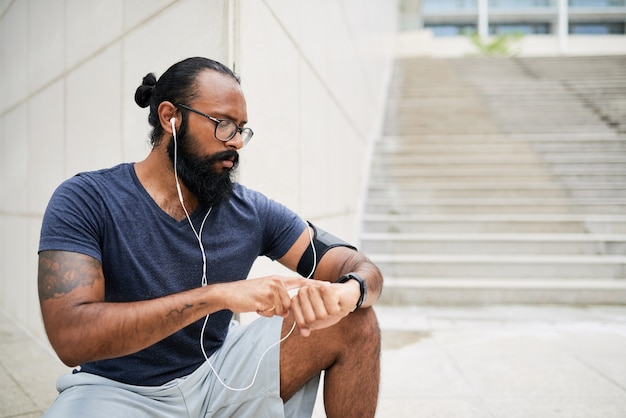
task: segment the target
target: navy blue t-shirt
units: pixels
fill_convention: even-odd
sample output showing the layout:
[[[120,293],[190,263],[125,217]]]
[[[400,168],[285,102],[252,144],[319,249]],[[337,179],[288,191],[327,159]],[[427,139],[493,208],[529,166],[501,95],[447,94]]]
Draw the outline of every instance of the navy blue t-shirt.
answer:
[[[198,242],[187,220],[177,221],[164,212],[149,195],[137,178],[133,164],[128,163],[104,170],[79,174],[64,182],[53,194],[43,220],[39,251],[58,250],[83,253],[101,262],[105,279],[105,301],[126,302],[152,299],[202,286],[202,256]],[[294,212],[259,193],[235,183],[234,193],[230,200],[213,208],[203,228],[202,239],[207,258],[207,284],[245,279],[255,259],[261,254],[275,260],[284,255],[304,230],[305,224]],[[205,361],[199,344],[203,318],[154,345],[132,355],[82,364],[81,370],[135,385],[159,385],[192,372]],[[204,335],[205,350],[209,356],[221,345],[226,335],[233,312],[221,311],[211,314]],[[197,232],[208,209],[200,207],[190,216]]]

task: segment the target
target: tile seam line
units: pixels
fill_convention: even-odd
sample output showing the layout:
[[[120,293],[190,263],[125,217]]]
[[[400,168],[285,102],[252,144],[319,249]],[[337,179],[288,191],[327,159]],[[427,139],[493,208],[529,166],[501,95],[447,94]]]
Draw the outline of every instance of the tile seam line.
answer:
[[[0,210],[0,216],[16,217],[20,218],[33,219],[41,219],[45,213],[41,212],[21,212],[6,210]]]
[[[599,370],[579,355],[574,355],[574,358],[582,364],[591,370],[595,373],[600,377],[608,381],[614,385],[622,391],[626,393],[626,388],[618,381],[607,374]]]
[[[455,357],[446,346],[440,345],[441,349],[456,370],[462,377],[463,381],[467,384],[471,391],[474,395],[474,399],[476,399],[486,411],[491,418],[495,418],[497,417],[489,406],[485,397],[475,386]]]
[[[60,361],[54,351],[44,343],[44,341],[37,336],[16,320],[16,318],[12,316],[6,311],[0,307],[0,316],[2,316],[10,322],[14,326],[27,338],[34,342],[38,348],[42,349],[46,353],[50,355],[51,359],[56,359]]]
[[[337,106],[340,112],[345,118],[354,131],[358,134],[359,139],[366,138],[365,134],[353,120],[335,94],[330,90],[328,86],[324,81],[320,74],[309,59],[299,47],[295,40],[271,7],[268,5],[266,0],[263,0],[263,3],[290,42],[298,52],[298,57],[304,61],[309,69],[314,75],[315,77],[322,85],[334,104]]]
[[[7,6],[3,12],[0,16],[0,21],[1,21],[5,18],[8,13],[8,12],[16,2],[18,0],[12,0]]]
[[[54,84],[64,79],[69,75],[108,49],[117,44],[122,42],[126,36],[135,31],[143,25],[155,18],[165,10],[173,6],[177,2],[174,2],[160,9],[139,22],[132,27],[124,31],[114,38],[64,70],[44,84],[32,91],[28,92],[24,97],[0,112],[0,118],[1,118],[28,102],[34,97]],[[67,49],[64,44],[64,52]]]

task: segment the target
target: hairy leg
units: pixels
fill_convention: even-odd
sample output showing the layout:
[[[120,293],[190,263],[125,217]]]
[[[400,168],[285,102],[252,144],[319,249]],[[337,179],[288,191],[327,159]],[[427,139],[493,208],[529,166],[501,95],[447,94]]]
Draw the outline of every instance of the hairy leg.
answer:
[[[377,403],[380,377],[380,332],[375,314],[372,308],[358,309],[331,328],[315,331],[308,337],[301,337],[297,331],[281,344],[280,356],[281,396],[285,402],[313,376],[325,369],[324,392],[324,401],[327,417],[332,418],[338,417],[345,418],[356,417],[361,418],[374,417]],[[292,327],[293,320],[289,318],[283,322],[283,335]]]

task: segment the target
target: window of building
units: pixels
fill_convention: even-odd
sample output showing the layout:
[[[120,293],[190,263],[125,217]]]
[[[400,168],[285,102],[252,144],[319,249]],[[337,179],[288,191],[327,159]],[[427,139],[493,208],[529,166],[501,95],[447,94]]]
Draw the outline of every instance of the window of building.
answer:
[[[422,9],[424,13],[433,12],[464,12],[468,11],[477,10],[477,0],[423,0]]]
[[[569,30],[569,34],[588,35],[594,35],[625,34],[625,24],[617,22],[607,23],[580,23],[570,23]]]
[[[493,24],[489,25],[489,32],[491,35],[512,34],[519,33],[527,35],[532,35],[539,34],[541,35],[550,33],[551,25],[548,23],[508,23],[504,24]]]
[[[430,24],[426,24],[424,27],[431,30],[434,36],[438,37],[453,36],[459,36],[467,34],[475,33],[477,32],[476,25],[460,25]]]
[[[555,4],[553,0],[488,0],[488,7],[491,9],[508,10],[525,9],[542,8],[551,7]]]
[[[592,8],[615,7],[626,7],[626,0],[569,0],[568,3],[570,7]]]

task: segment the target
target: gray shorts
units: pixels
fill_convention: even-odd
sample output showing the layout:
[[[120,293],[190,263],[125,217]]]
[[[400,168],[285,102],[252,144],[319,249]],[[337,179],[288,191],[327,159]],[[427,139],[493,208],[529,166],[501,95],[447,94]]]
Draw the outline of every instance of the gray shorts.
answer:
[[[225,388],[218,380],[207,362],[190,375],[176,379],[161,386],[137,386],[125,384],[99,376],[81,372],[61,376],[56,383],[59,395],[44,417],[97,417],[108,418],[112,416],[129,418],[146,417],[311,417],[319,383],[319,376],[312,379],[285,404],[280,397],[279,356],[279,345],[275,344],[262,359],[254,384],[248,390],[236,391]],[[233,388],[245,388],[252,382],[260,357],[269,347],[280,339],[282,317],[260,318],[248,325],[231,327],[223,346],[209,358],[211,363],[223,381]]]

